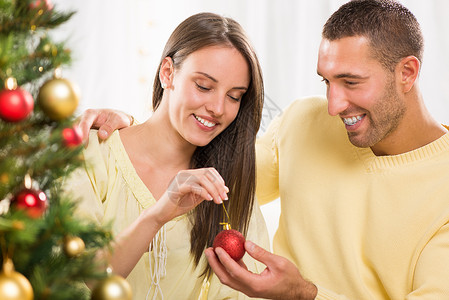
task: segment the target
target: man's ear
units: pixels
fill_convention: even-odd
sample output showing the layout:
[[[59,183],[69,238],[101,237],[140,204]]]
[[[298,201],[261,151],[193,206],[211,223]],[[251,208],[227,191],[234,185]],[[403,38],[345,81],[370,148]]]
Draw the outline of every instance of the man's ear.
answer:
[[[162,62],[161,65],[159,72],[159,77],[161,84],[164,89],[166,88],[170,88],[171,87],[174,73],[174,70],[173,61],[171,57],[165,57]]]
[[[413,86],[419,75],[420,69],[420,61],[414,56],[407,56],[400,61],[398,65],[398,70],[400,77],[400,83],[402,87],[402,92],[405,93],[409,92]]]

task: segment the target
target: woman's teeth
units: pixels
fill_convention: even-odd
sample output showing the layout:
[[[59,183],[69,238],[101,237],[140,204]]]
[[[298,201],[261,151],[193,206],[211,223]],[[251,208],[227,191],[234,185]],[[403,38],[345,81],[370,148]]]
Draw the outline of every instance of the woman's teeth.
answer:
[[[194,115],[197,120],[205,126],[210,128],[216,125],[216,123],[211,122],[204,119],[198,116]]]

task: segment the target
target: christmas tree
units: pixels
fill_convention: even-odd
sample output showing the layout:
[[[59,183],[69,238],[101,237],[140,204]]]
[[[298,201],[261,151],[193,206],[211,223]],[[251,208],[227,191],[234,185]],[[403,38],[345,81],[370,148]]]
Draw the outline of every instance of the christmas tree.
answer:
[[[78,92],[74,84],[60,75],[61,68],[71,63],[70,51],[66,49],[65,42],[54,42],[51,37],[51,30],[68,21],[75,12],[58,12],[55,6],[48,0],[0,0],[0,85],[5,87],[0,89],[0,255],[1,262],[0,281],[0,299],[90,299],[90,293],[85,283],[100,279],[91,299],[131,299],[120,278],[107,274],[97,258],[98,250],[107,248],[112,238],[108,229],[75,217],[76,201],[64,193],[64,180],[71,172],[82,164],[82,137],[79,129],[75,123],[73,114],[78,104]],[[122,288],[121,298],[113,297],[108,289]]]

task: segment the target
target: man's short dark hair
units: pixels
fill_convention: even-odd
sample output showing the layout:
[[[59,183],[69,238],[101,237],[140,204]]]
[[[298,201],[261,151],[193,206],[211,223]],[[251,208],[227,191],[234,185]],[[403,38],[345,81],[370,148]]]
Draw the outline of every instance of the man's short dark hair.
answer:
[[[393,71],[397,63],[403,58],[409,56],[415,56],[422,63],[424,43],[420,26],[416,18],[408,9],[398,2],[390,0],[353,0],[343,5],[328,19],[323,28],[322,37],[331,41],[346,37],[361,36],[365,37],[369,40],[371,49],[374,57],[388,70]]]

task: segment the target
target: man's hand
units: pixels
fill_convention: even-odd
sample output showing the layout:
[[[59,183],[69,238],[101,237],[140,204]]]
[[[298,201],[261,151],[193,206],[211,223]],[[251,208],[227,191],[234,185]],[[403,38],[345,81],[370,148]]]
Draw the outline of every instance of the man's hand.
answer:
[[[114,130],[119,129],[130,126],[134,121],[133,117],[123,112],[117,110],[107,109],[87,109],[83,114],[80,119],[79,124],[83,134],[85,144],[87,145],[89,136],[89,129],[94,128],[98,129],[98,135],[102,140],[107,139]]]
[[[221,248],[216,248],[214,253],[213,247],[205,250],[205,254],[211,267],[222,283],[242,292],[250,297],[255,297],[273,299],[281,299],[285,300],[292,299],[315,299],[317,293],[317,289],[315,285],[303,279],[299,271],[294,264],[287,259],[273,254],[249,241],[245,241],[245,248],[249,255],[267,266],[263,272],[259,274],[249,272],[242,261],[236,262]]]

